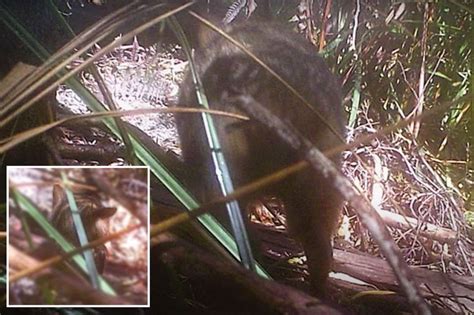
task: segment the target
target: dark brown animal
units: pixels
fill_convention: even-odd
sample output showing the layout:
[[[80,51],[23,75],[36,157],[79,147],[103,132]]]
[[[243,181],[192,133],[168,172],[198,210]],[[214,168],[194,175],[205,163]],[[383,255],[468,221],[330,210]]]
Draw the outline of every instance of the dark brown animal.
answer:
[[[342,138],[335,135],[325,124],[330,124],[341,137],[344,133],[344,112],[342,107],[339,84],[321,57],[314,53],[316,49],[297,34],[279,24],[262,22],[256,23],[248,22],[238,25],[224,27],[224,31],[246,47],[300,93],[312,106],[307,106],[276,78],[240,49],[220,35],[212,32],[198,37],[207,39],[195,51],[195,66],[207,96],[210,108],[245,114],[234,100],[241,95],[250,96],[284,121],[288,121],[323,151],[340,143]],[[302,243],[308,260],[311,284],[317,294],[323,295],[326,282],[332,259],[331,237],[337,223],[342,201],[332,186],[323,176],[308,169],[270,186],[258,193],[275,195],[281,198],[285,204],[289,228],[292,235]],[[235,187],[239,187],[298,161],[304,158],[288,146],[265,125],[252,120],[243,123],[231,118],[214,117],[214,121],[218,132],[223,152],[229,165]],[[177,114],[176,118],[185,162],[192,168],[194,180],[192,184],[201,202],[209,201],[220,195],[201,115]],[[180,91],[179,106],[199,107],[192,77],[188,70]],[[340,156],[335,156],[331,158],[336,165],[340,166]],[[240,200],[243,210],[250,199]],[[315,114],[314,109],[322,114],[324,122]]]
[[[76,192],[75,197],[86,232],[88,241],[90,242],[105,236],[105,232],[98,223],[99,219],[105,219],[110,217],[116,212],[116,208],[111,208],[103,207],[98,197],[89,192],[80,193]],[[76,247],[80,247],[80,244],[69,207],[65,192],[60,186],[56,185],[53,188],[53,212],[51,221],[53,226],[69,241]],[[94,248],[93,253],[96,266],[99,273],[103,272],[105,266],[107,251],[106,247],[102,244]]]

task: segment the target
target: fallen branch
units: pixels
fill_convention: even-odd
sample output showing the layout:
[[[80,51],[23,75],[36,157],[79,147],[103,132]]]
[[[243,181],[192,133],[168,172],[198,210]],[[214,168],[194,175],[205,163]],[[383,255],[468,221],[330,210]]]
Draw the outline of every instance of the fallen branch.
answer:
[[[171,271],[172,277],[178,276],[186,280],[184,283],[193,287],[193,297],[198,303],[208,302],[204,306],[207,313],[231,313],[236,314],[247,313],[270,314],[343,314],[337,310],[319,300],[293,288],[260,277],[236,264],[231,264],[205,252],[187,243],[182,241],[161,243],[155,247],[158,257],[154,256],[154,259],[159,259],[164,266],[160,266],[162,271],[159,275],[164,275],[163,271]],[[165,305],[169,303],[179,303],[176,299],[168,300],[159,296],[159,303],[171,309],[177,305]],[[162,286],[169,284],[158,276],[155,280]],[[167,296],[174,295],[167,289],[161,289]],[[167,279],[171,276],[166,274]]]

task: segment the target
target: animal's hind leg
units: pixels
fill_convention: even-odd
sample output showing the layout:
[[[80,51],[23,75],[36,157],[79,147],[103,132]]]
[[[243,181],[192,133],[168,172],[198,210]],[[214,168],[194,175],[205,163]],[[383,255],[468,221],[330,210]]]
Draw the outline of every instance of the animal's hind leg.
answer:
[[[329,271],[330,273],[332,262],[332,248],[330,236],[325,232],[315,231],[311,233],[306,232],[305,239],[301,240],[307,259],[307,263],[310,276],[310,281],[311,287],[315,294],[320,297],[324,297]],[[314,229],[318,229],[315,225]]]

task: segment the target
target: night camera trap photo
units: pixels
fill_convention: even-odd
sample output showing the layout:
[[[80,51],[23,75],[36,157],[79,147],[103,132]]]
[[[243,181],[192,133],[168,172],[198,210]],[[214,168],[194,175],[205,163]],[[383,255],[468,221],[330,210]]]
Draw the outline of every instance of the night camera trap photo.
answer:
[[[6,217],[0,228],[1,264],[0,287],[5,303],[26,315],[67,313],[70,309],[18,309],[26,305],[92,306],[73,310],[76,315],[108,314],[121,305],[127,314],[474,314],[474,159],[472,155],[472,54],[474,30],[472,1],[261,0],[0,0],[0,213]]]

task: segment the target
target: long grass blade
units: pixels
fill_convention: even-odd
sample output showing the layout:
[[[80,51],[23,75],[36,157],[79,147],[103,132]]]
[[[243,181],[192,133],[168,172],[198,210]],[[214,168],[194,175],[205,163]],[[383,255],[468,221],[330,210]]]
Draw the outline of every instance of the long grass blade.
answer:
[[[81,246],[85,246],[89,242],[81,217],[80,211],[77,204],[73,194],[68,185],[68,179],[66,174],[62,170],[61,177],[64,184],[63,188],[66,195],[75,229]],[[93,252],[89,249],[83,252],[91,283],[94,288],[99,288],[98,274],[96,266],[93,257]]]
[[[226,196],[234,191],[233,185],[228,167],[222,152],[219,140],[212,117],[206,113],[202,113],[202,118],[215,170],[222,194]],[[226,206],[230,220],[233,232],[237,245],[242,264],[248,269],[255,270],[255,263],[239,205],[237,201],[230,201]],[[170,23],[179,40],[183,45],[184,50],[188,58],[198,101],[203,108],[209,109],[207,98],[198,74],[195,68],[190,46],[181,27],[174,17],[170,17]]]

